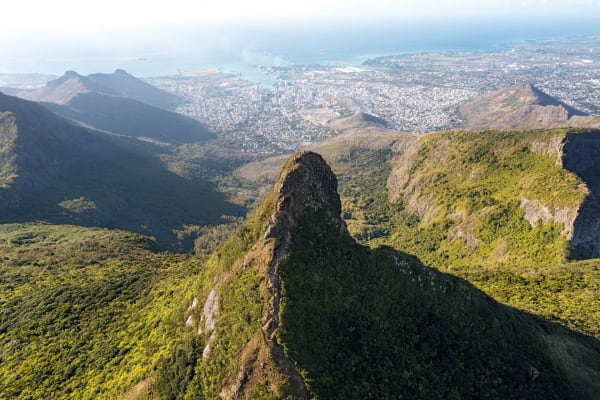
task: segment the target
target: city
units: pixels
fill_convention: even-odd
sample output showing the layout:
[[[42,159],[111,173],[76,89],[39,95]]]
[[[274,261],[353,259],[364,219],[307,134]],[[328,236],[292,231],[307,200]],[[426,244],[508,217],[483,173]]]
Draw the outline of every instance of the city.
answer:
[[[178,108],[178,112],[198,119],[218,133],[223,144],[257,156],[275,155],[295,150],[300,143],[326,138],[337,134],[327,125],[330,120],[362,111],[385,120],[389,129],[421,133],[462,127],[462,119],[457,107],[482,93],[521,83],[531,83],[552,96],[588,114],[599,114],[600,107],[600,37],[582,37],[577,39],[535,40],[508,44],[496,51],[415,53],[371,59],[358,66],[293,65],[289,66],[256,66],[258,70],[273,81],[272,85],[255,84],[238,75],[215,70],[182,71],[179,76],[148,78],[149,83],[184,97],[188,102]]]

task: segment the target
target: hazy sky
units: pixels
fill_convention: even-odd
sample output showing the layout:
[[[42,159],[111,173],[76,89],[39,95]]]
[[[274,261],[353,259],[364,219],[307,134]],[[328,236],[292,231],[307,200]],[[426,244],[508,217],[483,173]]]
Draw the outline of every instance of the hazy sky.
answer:
[[[350,42],[368,51],[377,47],[418,50],[419,40],[428,36],[428,47],[450,48],[457,40],[508,39],[577,34],[600,34],[600,0],[295,0],[90,0],[8,0],[3,2],[0,18],[0,72],[43,72],[60,73],[71,68],[83,72],[106,71],[112,68],[125,68],[143,74],[167,71],[204,64],[227,62],[269,63],[284,59],[288,49],[312,48],[321,53],[344,52],[344,42]],[[145,67],[162,60],[163,66],[152,70]],[[492,38],[489,32],[491,26],[503,35]]]
[[[600,14],[600,0],[368,0],[300,0],[296,1],[272,0],[106,0],[98,1],[62,0],[45,1],[34,0],[3,1],[0,33],[5,34],[76,31],[121,26],[131,26],[161,23],[192,22],[208,22],[290,19],[294,20],[321,19],[388,18],[412,16],[434,16],[470,14],[559,14],[574,15],[578,13]]]

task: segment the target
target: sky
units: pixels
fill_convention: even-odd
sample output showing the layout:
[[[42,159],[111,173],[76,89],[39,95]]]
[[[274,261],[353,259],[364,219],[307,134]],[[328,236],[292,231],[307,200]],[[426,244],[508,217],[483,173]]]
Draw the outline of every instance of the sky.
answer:
[[[83,2],[79,0],[55,0],[51,1],[29,0],[3,2],[2,11],[2,21],[0,28],[1,34],[71,32],[101,28],[194,22],[217,23],[236,21],[271,21],[276,20],[297,21],[317,19],[396,18],[411,16],[436,16],[482,14],[535,14],[576,15],[580,13],[600,14],[600,0],[388,0],[305,0],[297,1],[263,0],[165,0],[95,0]]]
[[[555,26],[592,27],[586,31],[574,29],[565,33],[593,33],[600,16],[600,0],[321,0],[302,0],[292,1],[276,0],[126,0],[19,0],[3,2],[0,18],[0,72],[44,72],[57,73],[69,69],[103,69],[122,66],[125,56],[133,60],[166,58],[184,54],[189,60],[191,54],[203,55],[203,59],[223,62],[230,53],[233,61],[247,59],[269,61],[283,60],[285,56],[268,47],[275,42],[281,49],[302,46],[320,46],[330,36],[335,36],[338,46],[348,34],[348,39],[366,47],[381,40],[376,35],[379,28],[384,35],[419,36],[440,29],[439,39],[464,30],[464,36],[476,39],[481,35],[478,31],[501,19],[512,24],[498,25],[499,29],[519,33],[523,26],[538,25],[542,36],[551,34],[550,28]],[[404,34],[382,28],[403,25],[408,27]]]

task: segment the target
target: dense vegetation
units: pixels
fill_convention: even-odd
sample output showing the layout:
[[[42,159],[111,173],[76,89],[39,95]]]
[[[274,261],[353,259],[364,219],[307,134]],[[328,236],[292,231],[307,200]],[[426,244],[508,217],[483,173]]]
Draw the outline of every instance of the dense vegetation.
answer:
[[[198,305],[190,308],[189,312],[195,322],[194,330],[201,331],[201,335],[186,335],[169,359],[162,359],[164,366],[159,369],[158,386],[163,399],[209,399],[218,398],[220,390],[238,375],[241,364],[240,353],[246,344],[252,340],[260,340],[257,336],[262,318],[264,305],[266,301],[264,277],[260,276],[256,269],[240,268],[241,259],[249,252],[259,239],[265,222],[272,210],[272,205],[268,200],[247,223],[235,232],[225,244],[213,253],[206,263],[205,270],[199,275],[195,291],[200,299]],[[203,317],[203,302],[213,289],[218,297],[217,321],[214,329],[206,330],[202,329]],[[208,345],[209,353],[203,354]],[[172,365],[180,365],[174,371]]]
[[[556,155],[530,152],[531,144],[560,136],[564,131],[510,132],[442,132],[425,136],[419,142],[415,158],[408,160],[409,171],[406,176],[415,189],[410,195],[421,196],[420,204],[426,205],[430,211],[425,215],[407,207],[408,197],[400,196],[396,202],[390,202],[386,183],[391,171],[389,151],[352,150],[353,173],[340,175],[340,189],[345,217],[351,232],[357,239],[372,246],[385,244],[417,256],[426,264],[462,277],[502,302],[564,324],[574,329],[600,337],[600,308],[597,294],[600,289],[600,263],[595,260],[577,262],[567,261],[568,242],[562,225],[551,220],[531,226],[524,218],[524,211],[519,205],[519,198],[536,199],[549,208],[574,207],[584,199],[578,177],[556,165]],[[471,235],[469,243],[464,237]]]
[[[406,160],[386,148],[371,149],[355,144],[335,149],[332,163],[338,171],[345,220],[353,236],[370,247],[363,247],[329,223],[331,215],[303,215],[292,235],[292,247],[278,268],[283,294],[281,325],[277,335],[287,357],[294,362],[313,398],[391,398],[400,393],[406,398],[591,398],[600,388],[599,343],[498,303],[486,297],[600,338],[600,264],[597,260],[567,261],[568,243],[562,224],[553,221],[528,223],[518,200],[522,197],[536,200],[550,208],[569,208],[583,201],[580,179],[557,166],[554,155],[531,151],[531,143],[555,138],[561,131],[491,133],[454,132],[424,136]],[[183,247],[191,247],[193,238],[198,257],[160,253],[156,241],[130,232],[37,223],[0,225],[0,398],[147,399],[215,399],[243,373],[260,368],[260,378],[246,395],[256,400],[292,397],[292,385],[262,349],[265,345],[261,330],[269,295],[263,268],[270,255],[263,232],[274,208],[272,195],[258,212],[203,264],[202,258],[242,223],[238,218],[221,217],[232,224],[210,227],[182,224],[180,230],[173,232]],[[92,216],[116,193],[108,192],[85,196],[79,191],[52,200],[68,218]],[[392,169],[405,162],[410,193],[430,208],[418,211],[400,186],[396,202],[390,202],[386,183]],[[203,329],[204,303],[214,289],[219,294],[215,329]],[[182,216],[206,194],[199,189],[198,197],[184,197],[174,213]],[[154,193],[156,200],[167,198],[144,178],[133,185],[139,193]],[[154,176],[158,185],[172,177],[165,171]],[[445,274],[425,267],[411,253]],[[99,175],[82,188],[103,181]],[[66,180],[56,190],[73,186]],[[155,217],[163,212],[156,202]]]
[[[53,398],[92,399],[116,399],[140,382],[151,388],[159,359],[169,357],[176,347],[182,334],[184,304],[188,302],[201,267],[199,259],[154,252],[156,243],[147,238],[128,232],[70,226],[32,224],[0,225],[0,367],[0,398],[31,399]]]
[[[314,214],[307,213],[293,232],[293,244],[286,259],[279,267],[283,290],[282,325],[279,335],[288,356],[296,362],[313,398],[373,399],[402,397],[413,399],[491,399],[524,398],[556,399],[579,398],[575,385],[565,380],[562,372],[554,363],[542,338],[541,331],[532,318],[498,304],[463,281],[424,267],[413,257],[387,249],[370,250],[357,244],[334,224],[326,224],[331,219],[322,213]]]

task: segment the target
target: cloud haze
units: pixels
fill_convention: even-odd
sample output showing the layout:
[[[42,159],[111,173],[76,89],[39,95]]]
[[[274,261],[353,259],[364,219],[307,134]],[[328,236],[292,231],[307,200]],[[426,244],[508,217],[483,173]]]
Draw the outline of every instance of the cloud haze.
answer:
[[[218,23],[225,21],[271,20],[284,19],[289,20],[375,18],[400,18],[404,16],[451,15],[486,13],[512,13],[516,14],[531,13],[572,13],[600,14],[600,0],[485,0],[469,0],[465,1],[453,0],[311,0],[294,1],[260,0],[249,1],[241,0],[172,0],[168,2],[153,0],[114,0],[92,1],[83,3],[79,0],[58,0],[41,2],[37,0],[8,1],[3,6],[0,33],[29,33],[41,31],[69,32],[100,28],[127,26],[131,27],[155,24],[169,24],[193,22]]]
[[[45,72],[58,74],[69,69],[87,73],[123,68],[139,74],[176,73],[177,69],[240,63],[282,63],[299,61],[288,54],[291,48],[305,58],[314,54],[355,53],[358,46],[375,55],[382,49],[416,50],[458,47],[476,48],[480,43],[470,45],[463,40],[505,40],[577,34],[600,34],[600,0],[559,1],[555,0],[490,0],[486,1],[466,0],[307,0],[288,2],[269,0],[242,1],[238,0],[172,0],[168,2],[152,0],[137,1],[117,0],[89,1],[83,6],[81,0],[58,0],[41,2],[37,0],[20,0],[4,3],[0,29],[0,72]],[[491,25],[497,31],[490,34]]]

